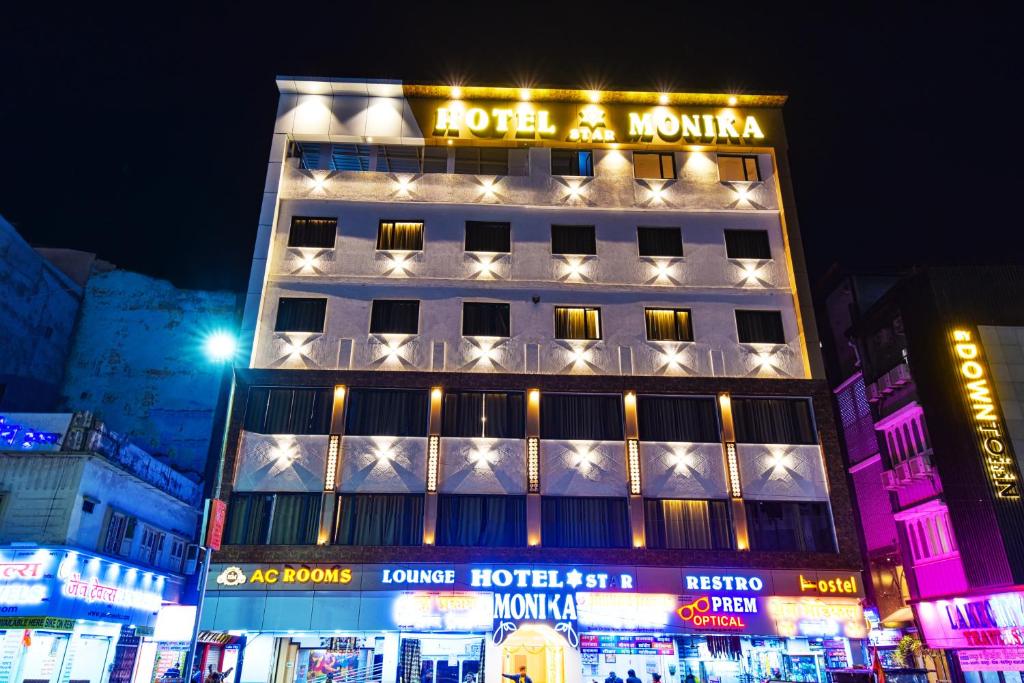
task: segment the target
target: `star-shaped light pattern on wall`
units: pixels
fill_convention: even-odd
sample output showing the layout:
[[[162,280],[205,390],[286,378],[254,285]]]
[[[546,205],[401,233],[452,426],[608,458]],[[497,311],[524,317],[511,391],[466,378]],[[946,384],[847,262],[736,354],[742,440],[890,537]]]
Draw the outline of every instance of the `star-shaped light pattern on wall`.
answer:
[[[374,347],[373,352],[376,357],[368,367],[375,369],[417,369],[415,365],[406,358],[406,354],[412,350],[410,345],[416,337],[412,335],[372,335],[370,342]]]
[[[552,176],[551,178],[555,185],[555,192],[559,193],[559,198],[562,203],[567,205],[582,206],[596,206],[596,203],[589,198],[591,191],[590,184],[594,181],[594,177],[574,177]]]
[[[769,275],[761,272],[764,267],[770,264],[771,260],[730,259],[730,264],[738,271],[737,275],[738,279],[733,285],[738,287],[761,288],[773,287],[773,283],[768,279]]]
[[[674,374],[685,375],[695,375],[699,373],[694,365],[694,351],[692,344],[673,342],[665,342],[658,344],[653,343],[648,345],[656,350],[656,357],[654,375]]]
[[[672,208],[676,205],[669,200],[672,193],[671,188],[676,184],[675,180],[636,179],[635,186],[638,191],[638,195],[636,199],[636,206],[646,208]]]
[[[289,248],[287,252],[288,261],[286,261],[294,267],[287,274],[300,276],[305,275],[326,275],[325,271],[321,269],[321,260],[326,256],[330,254],[333,250],[329,249],[323,249],[315,250],[311,249]]]
[[[479,201],[483,203],[500,203],[506,199],[503,195],[499,186],[504,179],[502,176],[475,176],[474,179],[478,187],[478,191]]]
[[[684,264],[682,258],[661,258],[641,257],[641,261],[648,270],[649,276],[643,283],[647,285],[682,286],[682,281],[678,278],[679,272]]]
[[[784,345],[753,345],[744,348],[747,354],[746,363],[751,369],[744,376],[751,377],[786,377],[790,375],[782,366],[784,361],[790,353],[789,347]]]
[[[734,193],[734,198],[725,208],[735,209],[737,208],[742,209],[751,208],[761,210],[768,208],[754,200],[755,191],[763,186],[763,182],[730,181],[722,183]]]
[[[469,271],[467,279],[490,280],[503,280],[507,278],[507,273],[509,254],[470,252],[466,252],[465,257],[467,267]]]
[[[579,126],[593,129],[599,127],[605,127],[606,123],[605,119],[606,115],[606,111],[600,107],[592,106],[588,106],[581,109],[578,113],[580,119]]]
[[[280,345],[280,354],[269,366],[275,368],[300,364],[304,367],[319,367],[319,363],[312,356],[313,344],[322,338],[322,334],[281,333],[276,336],[276,340]]]
[[[510,340],[502,338],[470,337],[463,337],[463,343],[468,347],[464,355],[470,359],[458,369],[464,371],[477,369],[490,371],[511,372],[502,362],[506,359],[507,351],[503,346]]]
[[[381,252],[376,257],[385,259],[383,275],[389,277],[407,277],[413,274],[412,269],[418,253],[402,252]]]
[[[389,174],[392,184],[393,189],[390,198],[395,199],[400,199],[415,200],[420,198],[414,191],[415,184],[422,176],[422,174]]]
[[[559,282],[582,283],[593,283],[592,273],[593,265],[596,257],[592,256],[572,255],[556,255],[552,257],[556,260],[558,272],[556,276]]]
[[[593,341],[583,341],[571,343],[560,341],[556,343],[562,348],[563,356],[568,356],[568,363],[556,372],[561,374],[568,373],[602,372],[602,368],[592,361],[598,341]]]

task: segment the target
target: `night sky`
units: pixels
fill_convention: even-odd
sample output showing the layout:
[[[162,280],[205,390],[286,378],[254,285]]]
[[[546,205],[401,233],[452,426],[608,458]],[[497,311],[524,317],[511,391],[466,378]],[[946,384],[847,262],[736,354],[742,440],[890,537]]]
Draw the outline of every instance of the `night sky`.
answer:
[[[0,16],[0,53],[4,74],[0,110],[4,139],[0,180],[0,212],[34,245],[76,248],[95,252],[109,261],[190,287],[243,289],[247,279],[276,104],[275,75],[346,76],[489,85],[541,85],[695,91],[785,92],[791,96],[785,110],[799,216],[813,278],[835,261],[857,267],[961,262],[1000,263],[1024,261],[1020,222],[1011,214],[1022,185],[1019,39],[1013,17],[982,14],[981,4],[944,9],[891,2],[874,6],[821,2],[810,11],[787,9],[784,3],[762,2],[753,7],[707,0],[695,3],[591,3],[477,3],[465,12],[455,3],[354,3],[280,2],[261,10],[255,2],[189,14],[184,3],[136,3],[131,10],[108,12],[85,2],[68,8],[37,2],[14,3],[22,16]]]

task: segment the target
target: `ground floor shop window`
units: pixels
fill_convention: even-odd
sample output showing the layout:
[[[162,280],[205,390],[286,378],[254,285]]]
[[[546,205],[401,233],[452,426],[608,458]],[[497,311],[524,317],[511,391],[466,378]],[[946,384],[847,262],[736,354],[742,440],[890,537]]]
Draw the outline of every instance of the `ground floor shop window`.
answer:
[[[835,542],[830,512],[827,503],[820,502],[755,501],[747,500],[745,504],[751,550],[823,552],[835,552]]]
[[[387,546],[418,545],[422,544],[424,496],[413,494],[352,494],[338,496],[338,515],[336,543],[342,545],[369,546]]]
[[[631,545],[627,500],[623,498],[570,497],[543,496],[542,501],[542,544],[548,547],[602,547],[623,548]]]
[[[517,547],[525,545],[526,529],[526,502],[524,496],[441,495],[438,499],[437,528],[437,546],[466,546]]]
[[[645,504],[646,533],[647,547],[652,548],[697,549],[729,549],[733,547],[727,500],[684,500],[646,499]]]

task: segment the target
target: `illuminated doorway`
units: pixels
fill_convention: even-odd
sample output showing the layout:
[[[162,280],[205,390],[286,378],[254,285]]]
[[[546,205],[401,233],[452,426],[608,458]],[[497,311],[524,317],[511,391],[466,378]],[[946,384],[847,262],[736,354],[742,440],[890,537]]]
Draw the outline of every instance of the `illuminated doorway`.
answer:
[[[567,683],[565,676],[568,645],[564,639],[549,626],[531,624],[522,626],[507,637],[501,647],[503,668],[503,673],[517,674],[521,666],[525,666],[527,674],[534,683]]]

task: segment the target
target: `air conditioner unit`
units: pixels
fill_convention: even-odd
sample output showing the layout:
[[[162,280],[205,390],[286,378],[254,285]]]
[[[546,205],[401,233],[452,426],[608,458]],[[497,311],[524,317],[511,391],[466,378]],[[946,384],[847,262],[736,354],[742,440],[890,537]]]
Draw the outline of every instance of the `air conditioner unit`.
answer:
[[[73,428],[79,428],[88,429],[92,428],[94,420],[94,414],[90,411],[81,411],[74,413],[70,426]]]
[[[186,550],[183,568],[183,573],[189,576],[193,575],[197,572],[199,565],[199,561],[201,550],[199,546],[195,544],[189,544]]]
[[[927,456],[919,455],[912,458],[907,461],[908,470],[911,477],[915,479],[924,479],[930,477],[932,473],[932,466]]]
[[[890,383],[894,385],[899,386],[906,384],[912,381],[912,379],[909,367],[906,363],[901,363],[890,371]]]
[[[896,479],[896,475],[894,471],[890,470],[886,470],[881,473],[881,476],[883,487],[888,490],[897,490],[900,486]]]
[[[878,402],[880,398],[879,391],[876,385],[872,383],[866,386],[866,395],[867,399],[870,403],[874,403]]]
[[[910,469],[907,462],[902,462],[897,465],[895,469],[897,480],[901,482],[906,482],[910,481],[911,477]]]

